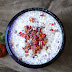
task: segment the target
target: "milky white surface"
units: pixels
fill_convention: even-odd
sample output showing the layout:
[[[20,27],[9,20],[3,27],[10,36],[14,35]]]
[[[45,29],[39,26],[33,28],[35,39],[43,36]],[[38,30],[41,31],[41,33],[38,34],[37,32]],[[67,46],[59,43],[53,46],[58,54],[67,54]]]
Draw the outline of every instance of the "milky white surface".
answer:
[[[44,13],[42,11],[30,11],[28,12],[27,12],[18,17],[13,23],[13,25],[11,27],[11,31],[9,37],[10,35],[9,40],[10,38],[9,42],[10,44],[13,43],[13,45],[12,49],[14,53],[19,59],[22,58],[22,61],[26,63],[34,65],[43,64],[50,61],[51,60],[57,55],[59,51],[62,44],[62,32],[60,27],[57,21],[50,15],[46,13],[43,14],[45,15],[44,17],[40,16],[40,15]],[[42,49],[40,54],[38,53],[37,52],[38,57],[32,58],[31,53],[32,55],[32,51],[30,50],[28,54],[30,55],[27,57],[25,57],[25,53],[23,49],[22,48],[23,46],[24,48],[26,44],[25,43],[25,39],[19,36],[19,32],[24,32],[25,30],[24,31],[24,26],[27,26],[25,25],[39,27],[44,26],[45,28],[41,31],[47,35],[48,41],[46,44],[47,45],[42,48],[44,49]],[[28,20],[32,17],[35,18],[36,18],[36,22],[33,23]],[[58,32],[52,31],[50,31],[50,29],[57,30],[58,28],[59,31]],[[45,50],[46,46],[48,46],[48,50]],[[52,26],[51,24],[54,23],[56,24]],[[15,31],[17,31],[16,35],[15,32]],[[59,44],[58,42],[59,40]]]

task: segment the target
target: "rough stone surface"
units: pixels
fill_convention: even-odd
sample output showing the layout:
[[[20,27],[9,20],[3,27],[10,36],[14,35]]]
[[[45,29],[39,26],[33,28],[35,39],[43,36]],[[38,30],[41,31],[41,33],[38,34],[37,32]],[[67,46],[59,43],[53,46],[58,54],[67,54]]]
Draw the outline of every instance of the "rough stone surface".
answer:
[[[64,26],[66,35],[66,43],[63,54],[52,64],[46,67],[38,69],[32,69],[24,67],[18,64],[8,55],[2,58],[0,58],[0,72],[72,72],[72,0],[0,0],[0,32],[1,32],[5,33],[6,29],[7,26],[9,22],[15,14],[16,14],[22,10],[27,8],[38,7],[47,9],[51,11],[57,15],[61,20]]]

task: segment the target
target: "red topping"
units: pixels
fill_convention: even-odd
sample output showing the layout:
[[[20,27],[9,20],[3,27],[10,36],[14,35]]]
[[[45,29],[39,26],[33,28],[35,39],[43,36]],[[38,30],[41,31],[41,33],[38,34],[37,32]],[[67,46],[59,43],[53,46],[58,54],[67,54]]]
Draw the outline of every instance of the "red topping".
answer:
[[[52,29],[50,29],[50,31],[55,31]]]
[[[20,35],[22,32],[19,32]]]
[[[42,30],[42,28],[40,28],[40,33]]]
[[[29,40],[30,38],[30,36],[28,35],[26,35],[26,39]]]
[[[36,18],[30,18],[30,20],[29,21],[33,23],[34,23]]]
[[[32,57],[35,58],[35,56]]]
[[[54,25],[53,23],[52,25]]]
[[[53,26],[54,25],[56,25],[55,21],[54,23],[49,23]]]
[[[38,45],[39,43],[39,41],[35,41],[34,44],[34,45]]]
[[[46,16],[43,14],[39,15],[42,16]]]
[[[24,34],[19,35],[23,37],[24,37]]]
[[[22,61],[22,58],[19,59]]]
[[[42,34],[42,38],[46,37],[46,34]]]
[[[29,29],[29,26],[27,24],[26,28]]]
[[[44,41],[44,39],[41,39],[39,40]]]
[[[27,43],[27,40],[24,41]]]
[[[47,51],[48,47],[48,45],[46,48]]]
[[[34,31],[32,31],[32,37],[34,35]]]
[[[25,48],[22,49],[25,50]]]
[[[34,37],[36,40],[37,36],[37,35],[35,35]]]
[[[35,29],[34,31],[32,26],[27,26],[29,25],[23,27],[25,28],[25,33],[19,32],[20,36],[24,38],[25,38],[25,42],[26,44],[25,48],[22,49],[25,50],[25,53],[29,53],[28,52],[31,48],[34,55],[35,54],[37,53],[38,50],[40,52],[42,49],[44,45],[45,47],[46,43],[46,39],[47,41],[46,34],[45,35],[42,31],[43,27],[39,28],[41,27],[37,27],[36,30]],[[35,18],[32,18],[32,23],[34,19]],[[30,42],[27,41],[30,40]]]
[[[28,50],[25,50],[25,53],[28,53]]]
[[[29,28],[30,29],[32,29],[31,25]]]

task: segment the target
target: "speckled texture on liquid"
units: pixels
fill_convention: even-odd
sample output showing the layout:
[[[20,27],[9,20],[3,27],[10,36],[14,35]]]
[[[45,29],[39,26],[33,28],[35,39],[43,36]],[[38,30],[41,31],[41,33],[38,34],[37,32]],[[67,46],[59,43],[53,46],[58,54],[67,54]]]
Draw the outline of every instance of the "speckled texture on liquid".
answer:
[[[10,30],[9,37],[9,44],[13,44],[12,49],[13,50],[15,55],[20,59],[22,58],[22,61],[26,63],[34,65],[43,64],[50,61],[51,60],[56,56],[59,51],[62,44],[62,38],[63,40],[62,36],[62,32],[60,27],[57,21],[50,15],[46,13],[44,13],[44,14],[45,16],[44,17],[40,16],[44,12],[38,11],[31,11],[27,12],[18,17],[13,23],[13,24]],[[19,32],[23,32],[22,31],[24,32],[24,26],[27,26],[25,25],[39,27],[44,26],[45,28],[41,31],[47,35],[46,37],[48,38],[48,41],[41,51],[41,53],[36,55],[38,55],[38,57],[32,58],[31,56],[32,52],[30,49],[29,54],[29,56],[27,57],[25,57],[25,53],[23,49],[21,48],[25,46],[25,39],[19,36]],[[29,21],[29,17],[30,19],[31,17],[36,18],[36,22],[33,23]],[[58,32],[52,31],[50,31],[50,29],[57,30],[58,28]],[[48,48],[46,51],[45,49],[47,45],[48,47]],[[55,22],[55,25],[52,26],[51,24],[53,23],[54,24]],[[17,31],[16,35],[15,32],[15,31]]]

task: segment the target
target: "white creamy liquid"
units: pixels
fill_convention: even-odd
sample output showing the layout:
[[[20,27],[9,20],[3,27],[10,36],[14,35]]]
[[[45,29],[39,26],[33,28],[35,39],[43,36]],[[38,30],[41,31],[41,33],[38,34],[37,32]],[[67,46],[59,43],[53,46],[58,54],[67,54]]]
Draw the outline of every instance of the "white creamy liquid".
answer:
[[[57,19],[55,19],[50,15],[44,12],[40,11],[31,11],[27,12],[18,17],[13,23],[13,25],[11,27],[9,34],[9,43],[10,45],[13,44],[11,50],[12,48],[13,53],[20,59],[22,59],[22,61],[28,64],[34,65],[38,65],[43,64],[50,61],[51,60],[57,55],[61,47],[63,38],[62,37],[62,31],[57,21],[55,20]],[[45,27],[42,31],[45,35],[46,33],[46,38],[47,36],[48,40],[45,46],[43,46],[43,48],[40,53],[37,53],[37,55],[34,59],[31,55],[32,55],[32,50],[28,50],[30,51],[28,53],[26,53],[30,55],[26,57],[25,54],[26,54],[25,51],[23,50],[23,46],[24,47],[26,46],[25,39],[25,38],[19,36],[19,32],[24,32],[25,30],[24,31],[24,26],[27,26],[25,25],[37,27],[41,27],[41,26]],[[32,18],[32,17],[36,19],[35,22],[30,22],[29,19]],[[48,48],[46,51],[46,46],[48,46]],[[39,16],[43,14],[44,14],[44,16]],[[52,29],[53,29],[53,31],[49,30]]]

